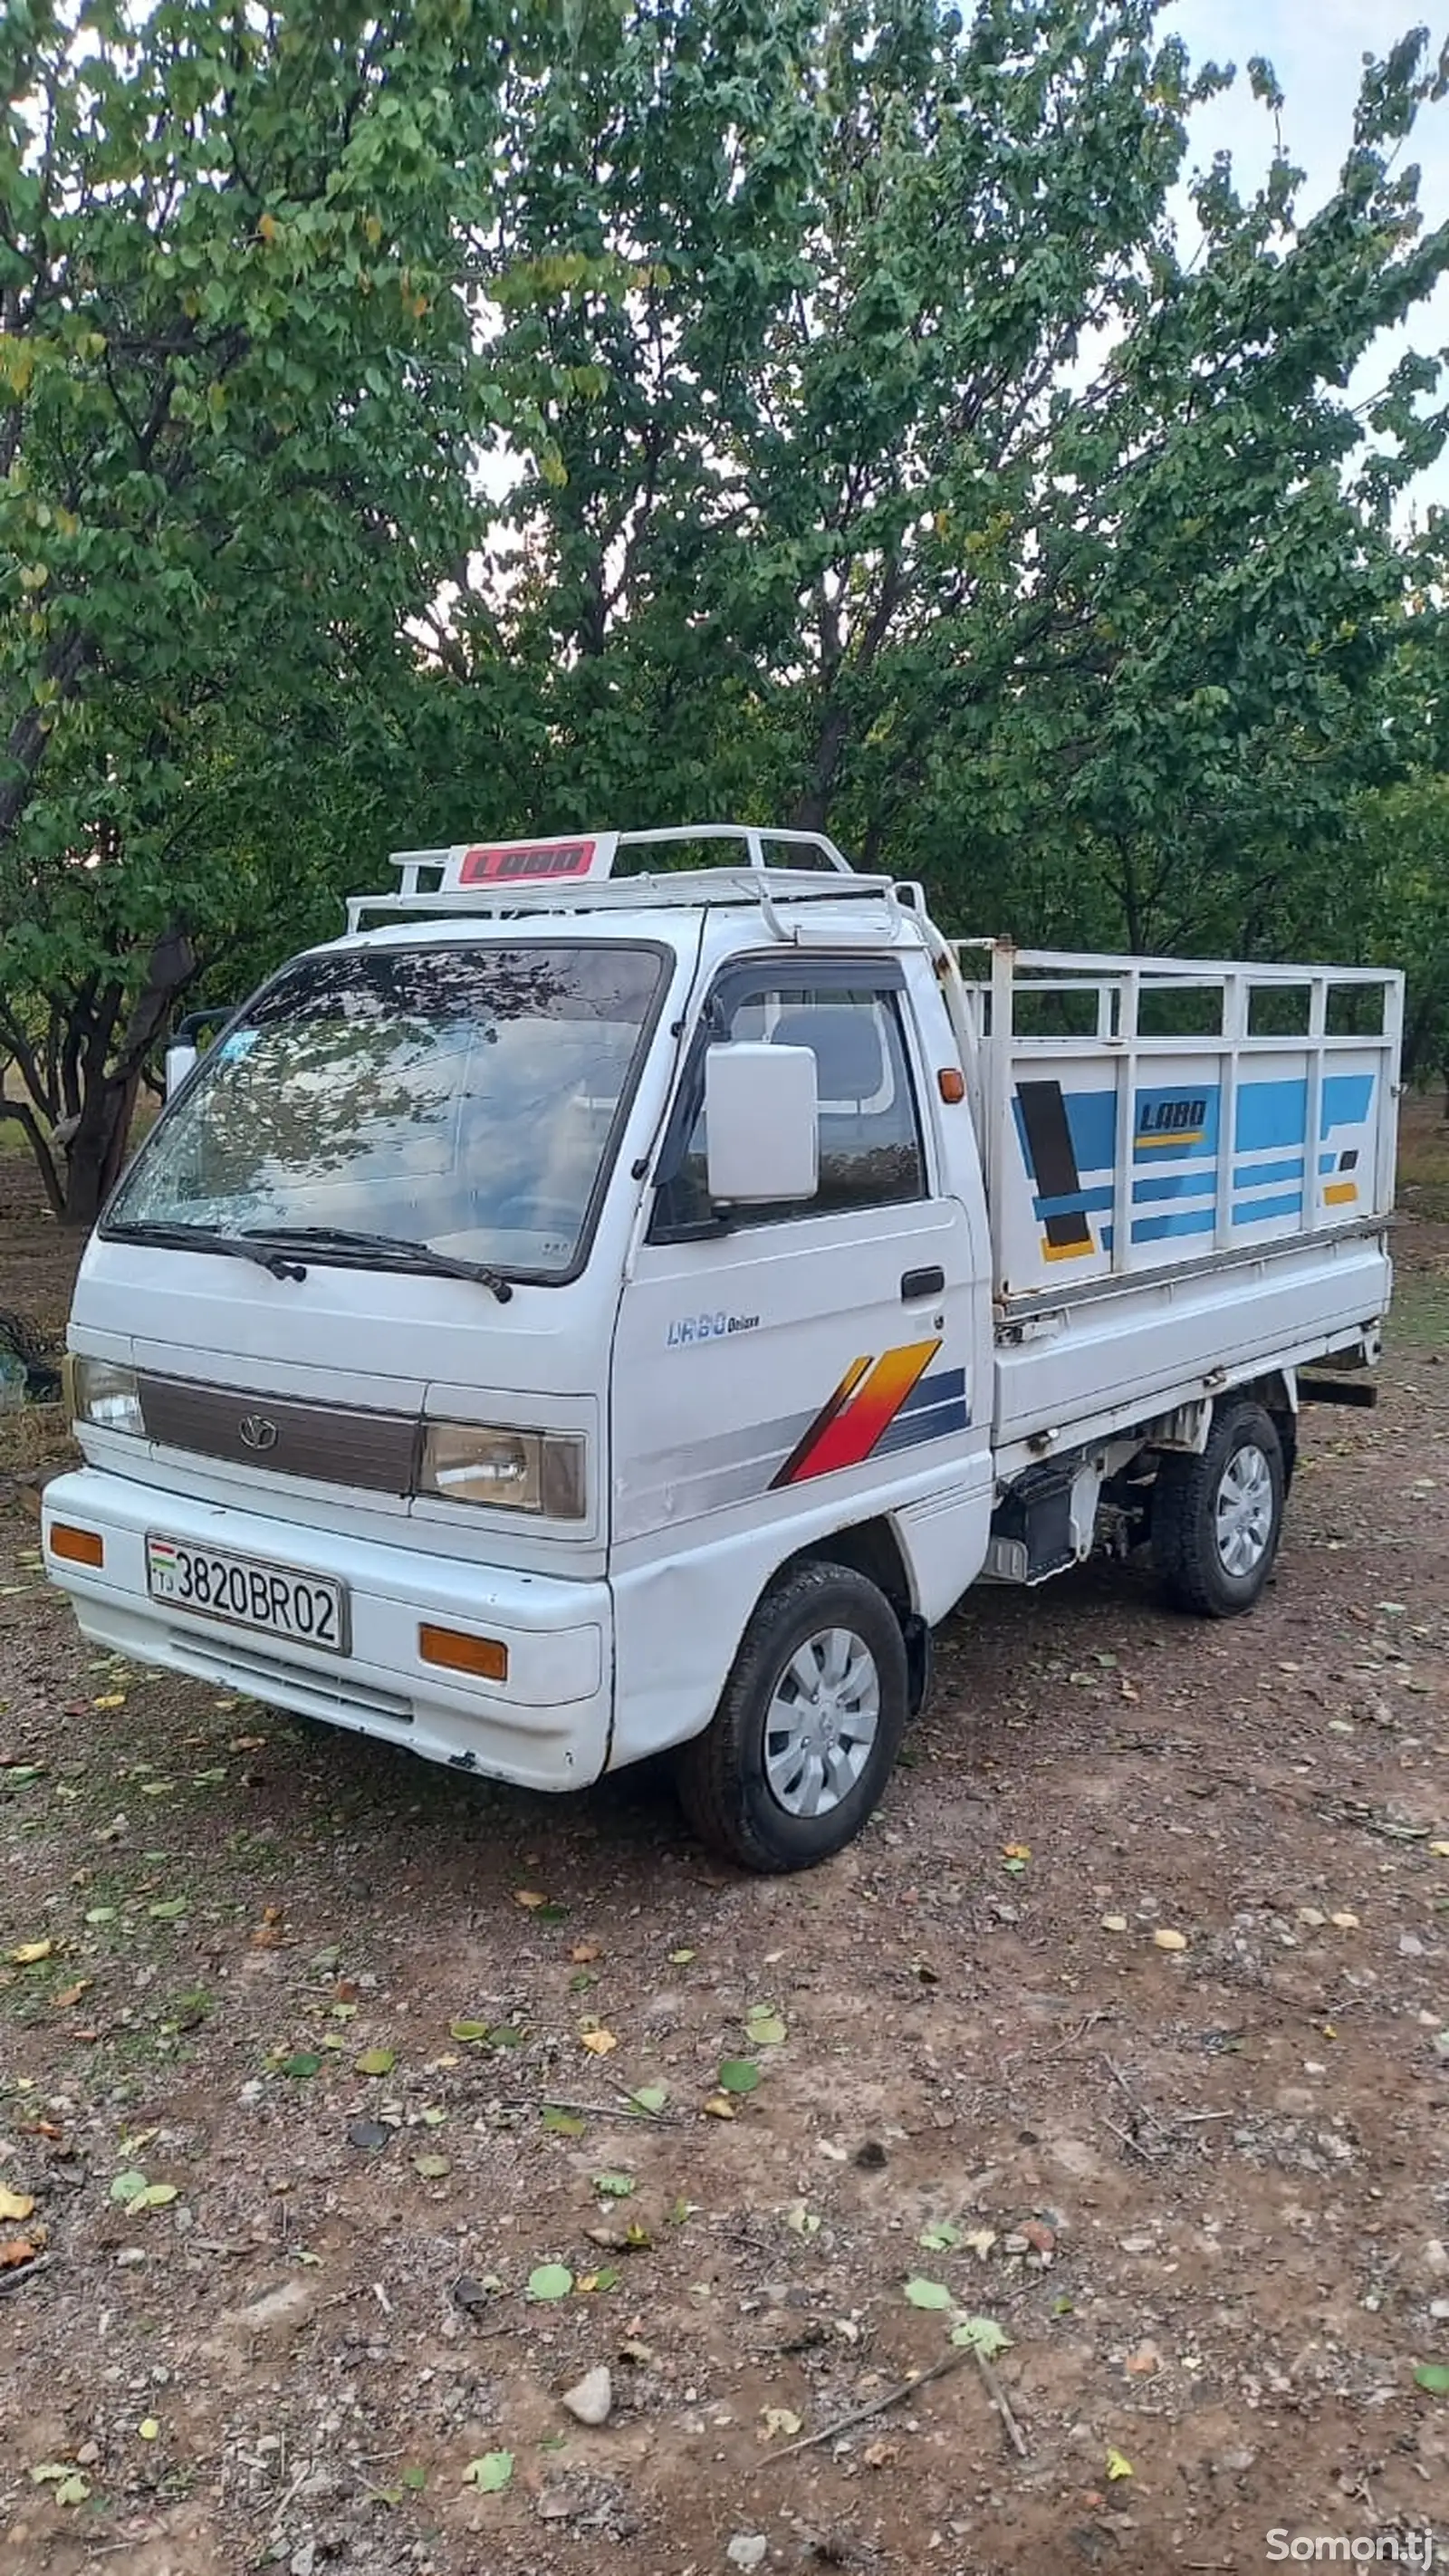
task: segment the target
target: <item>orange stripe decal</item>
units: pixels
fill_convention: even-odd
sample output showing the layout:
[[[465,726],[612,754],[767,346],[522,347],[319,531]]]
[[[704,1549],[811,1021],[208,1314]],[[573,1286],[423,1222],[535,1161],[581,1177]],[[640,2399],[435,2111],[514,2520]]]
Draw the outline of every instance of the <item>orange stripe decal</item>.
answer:
[[[873,1364],[857,1360],[772,1482],[773,1488],[863,1462],[899,1411],[942,1345],[938,1338],[889,1351]]]

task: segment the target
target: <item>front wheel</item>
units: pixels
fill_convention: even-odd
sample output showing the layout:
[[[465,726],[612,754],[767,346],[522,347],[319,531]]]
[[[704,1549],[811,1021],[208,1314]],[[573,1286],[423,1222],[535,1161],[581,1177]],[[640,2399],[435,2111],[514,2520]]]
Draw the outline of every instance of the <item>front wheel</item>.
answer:
[[[899,1619],[885,1595],[863,1575],[844,1566],[809,1562],[788,1573],[766,1593],[751,1620],[712,1722],[675,1757],[681,1805],[699,1837],[751,1871],[777,1873],[808,1867],[836,1853],[854,1838],[876,1805],[894,1765],[907,1720],[910,1690],[906,1648]]]
[[[1233,1616],[1253,1607],[1272,1573],[1280,1538],[1286,1485],[1284,1450],[1275,1423],[1263,1407],[1250,1401],[1230,1406],[1218,1415],[1201,1456],[1164,1456],[1154,1493],[1152,1534],[1155,1560],[1170,1596],[1184,1609],[1209,1617]]]

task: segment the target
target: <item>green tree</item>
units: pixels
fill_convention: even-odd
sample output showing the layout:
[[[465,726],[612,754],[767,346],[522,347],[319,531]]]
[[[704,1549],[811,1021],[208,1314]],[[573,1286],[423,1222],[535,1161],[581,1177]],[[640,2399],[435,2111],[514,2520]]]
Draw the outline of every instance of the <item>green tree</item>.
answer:
[[[402,626],[455,557],[464,532],[467,474],[497,399],[457,286],[457,225],[487,219],[506,11],[454,0],[375,12],[338,0],[285,0],[269,11],[202,0],[12,0],[0,29],[7,110],[0,129],[0,1029],[27,1096],[13,1105],[65,1215],[91,1219],[118,1167],[139,1073],[206,948],[245,931],[234,831],[218,831],[229,777],[254,821],[270,788],[267,864],[277,884],[292,818],[308,799],[318,738],[347,740],[350,700],[382,708],[409,679]],[[62,1115],[72,1131],[65,1169],[46,1151],[44,1124]]]

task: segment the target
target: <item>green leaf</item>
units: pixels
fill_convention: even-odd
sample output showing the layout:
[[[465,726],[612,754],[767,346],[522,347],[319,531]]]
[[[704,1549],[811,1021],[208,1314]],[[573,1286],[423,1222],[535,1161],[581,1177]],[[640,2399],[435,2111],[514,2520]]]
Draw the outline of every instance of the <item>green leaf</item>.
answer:
[[[419,2493],[426,2489],[428,2472],[424,2466],[414,2465],[405,2468],[401,2474],[401,2485],[410,2492]]]
[[[385,2047],[376,2047],[361,2053],[355,2062],[355,2072],[370,2077],[382,2077],[392,2073],[396,2063],[395,2052]]]
[[[567,2297],[573,2289],[574,2277],[571,2271],[556,2262],[536,2267],[529,2275],[526,2294],[533,2301],[542,2303],[559,2301]]]
[[[635,2178],[625,2173],[610,2171],[597,2174],[592,2178],[594,2190],[603,2196],[621,2199],[633,2194],[635,2187]]]
[[[1440,2396],[1449,2395],[1449,2365],[1433,2363],[1419,2364],[1413,2373],[1415,2385],[1427,2393]]]
[[[919,2309],[936,2311],[950,2308],[953,2296],[946,2285],[920,2276],[915,2276],[907,2280],[904,2294],[907,2302]]]
[[[321,2054],[311,2051],[298,2051],[279,2062],[279,2072],[291,2078],[302,2080],[310,2079],[317,2074],[323,2062]]]
[[[480,2020],[460,2019],[449,2023],[450,2035],[455,2041],[466,2044],[475,2044],[488,2040],[488,2025]]]
[[[117,2174],[111,2182],[109,2196],[112,2201],[124,2204],[130,2204],[139,2200],[149,2188],[145,2174],[132,2168]]]
[[[751,2045],[761,2046],[782,2044],[787,2035],[787,2024],[771,2007],[752,2007],[747,2020],[747,2035]]]
[[[661,2082],[653,2082],[636,2088],[628,2097],[629,2106],[640,2113],[655,2117],[665,2106],[668,2100],[668,2086]]]
[[[994,2320],[984,2315],[973,2315],[963,2319],[954,2326],[951,2339],[953,2344],[981,2353],[982,2358],[989,2360],[1010,2347],[1010,2339]]]
[[[148,1907],[148,1915],[152,1920],[170,1922],[180,1920],[188,1911],[188,1899],[183,1896],[174,1899],[155,1902]]]
[[[961,2231],[949,2221],[938,2221],[927,2226],[919,2236],[918,2241],[922,2248],[932,2251],[950,2251],[959,2247],[963,2240]]]
[[[135,2196],[133,2205],[139,2207],[162,2207],[175,2202],[178,2197],[178,2186],[168,2183],[147,2184],[143,2191]]]
[[[451,2172],[450,2160],[442,2155],[431,2153],[422,2153],[413,2158],[414,2168],[421,2178],[428,2180],[441,2179]]]
[[[470,2462],[463,2473],[463,2484],[470,2484],[480,2492],[495,2493],[504,2490],[513,2478],[514,2456],[512,2452],[500,2450],[488,2453]]]
[[[77,2471],[71,2471],[54,2488],[56,2504],[65,2507],[76,2507],[86,2502],[91,2493],[90,2485],[84,2476]]]
[[[542,2124],[545,2130],[570,2137],[583,2136],[587,2124],[584,2119],[553,2104],[544,2104],[542,2111]]]
[[[727,2094],[746,2095],[757,2089],[761,2079],[761,2069],[754,2061],[746,2059],[727,2059],[719,2066],[717,2080],[719,2089]]]

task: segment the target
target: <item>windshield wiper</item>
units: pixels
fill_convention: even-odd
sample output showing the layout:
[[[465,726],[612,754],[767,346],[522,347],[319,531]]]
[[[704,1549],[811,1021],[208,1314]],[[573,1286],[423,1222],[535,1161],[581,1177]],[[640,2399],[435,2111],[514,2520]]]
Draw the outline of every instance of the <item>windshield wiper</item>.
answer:
[[[115,1238],[174,1248],[217,1253],[248,1260],[268,1271],[273,1277],[303,1280],[307,1274],[302,1264],[259,1236],[229,1234],[215,1228],[161,1223],[139,1223],[106,1229]]]
[[[431,1249],[426,1243],[388,1235],[328,1227],[288,1227],[268,1231],[264,1239],[259,1233],[256,1238],[259,1248],[263,1240],[272,1247],[274,1257],[287,1252],[371,1256],[377,1265],[425,1274],[430,1273],[474,1281],[490,1289],[500,1303],[510,1302],[514,1292],[514,1282],[487,1266]],[[251,1249],[248,1237],[238,1238],[237,1249]]]

